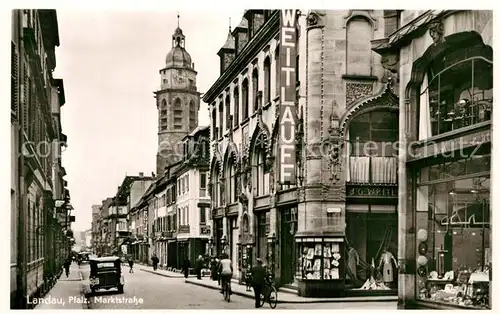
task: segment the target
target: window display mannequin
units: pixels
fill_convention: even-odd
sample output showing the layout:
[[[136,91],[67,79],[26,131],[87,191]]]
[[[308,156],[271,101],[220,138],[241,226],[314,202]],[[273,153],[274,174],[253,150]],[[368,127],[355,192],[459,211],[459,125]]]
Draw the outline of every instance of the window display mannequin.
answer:
[[[360,258],[357,252],[354,248],[351,247],[348,252],[348,267],[353,277],[352,279],[357,279],[357,265],[361,264],[359,260]],[[350,279],[350,277],[352,277],[348,275]]]
[[[379,268],[382,267],[383,271],[383,280],[385,284],[389,284],[393,282],[394,281],[393,274],[394,268],[392,262],[394,262],[394,265],[397,265],[397,262],[395,258],[392,253],[384,249],[381,256],[379,264]]]

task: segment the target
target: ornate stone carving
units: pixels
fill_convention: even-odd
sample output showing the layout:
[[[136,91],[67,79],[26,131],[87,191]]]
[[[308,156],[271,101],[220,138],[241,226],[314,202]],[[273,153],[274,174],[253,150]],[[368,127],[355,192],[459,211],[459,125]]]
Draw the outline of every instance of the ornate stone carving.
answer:
[[[243,209],[243,213],[244,211],[245,213],[248,208],[248,199],[246,195],[246,193],[242,192],[238,194],[238,200],[242,205]]]
[[[346,83],[346,107],[348,108],[357,100],[372,94],[373,84],[359,83]]]
[[[444,30],[444,26],[441,20],[436,20],[432,22],[428,25],[429,33],[435,44],[442,42],[444,38],[443,36]]]
[[[315,13],[312,12],[307,15],[307,25],[310,26],[316,26],[318,24],[319,20],[319,16]]]

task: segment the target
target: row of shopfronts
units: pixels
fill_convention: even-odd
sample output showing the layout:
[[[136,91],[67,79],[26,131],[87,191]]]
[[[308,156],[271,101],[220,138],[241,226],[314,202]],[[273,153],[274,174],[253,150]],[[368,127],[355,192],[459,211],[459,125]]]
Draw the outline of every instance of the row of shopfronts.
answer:
[[[404,308],[491,308],[491,221],[490,216],[491,126],[493,94],[492,23],[492,11],[430,11],[399,11],[395,30],[386,32],[384,38],[372,41],[372,50],[382,58],[381,65],[385,71],[376,92],[361,98],[325,120],[331,126],[330,139],[340,141],[340,158],[324,158],[319,163],[304,154],[297,158],[297,179],[294,185],[285,185],[279,178],[282,161],[276,153],[279,141],[275,119],[266,116],[266,109],[257,110],[246,132],[245,120],[235,128],[229,128],[228,135],[212,142],[211,184],[214,254],[226,253],[239,264],[234,276],[240,279],[257,258],[262,258],[275,277],[277,285],[294,288],[303,296],[342,296],[360,294],[398,294],[399,304]],[[328,25],[328,11],[310,11],[301,29],[298,41],[307,33],[308,49],[314,49],[317,29]],[[299,122],[296,134],[307,137],[307,124],[313,125],[314,105],[308,108],[302,96],[296,100]],[[218,105],[218,93],[229,79],[222,76],[203,100]],[[303,85],[314,89],[314,83],[299,75],[302,84],[297,89],[297,95],[304,95]],[[267,151],[263,158],[258,157],[259,149],[252,145],[262,138]],[[337,179],[325,186],[324,171]],[[234,178],[229,170],[233,159],[237,165]],[[263,14],[265,21],[273,22],[273,12]],[[308,74],[314,73],[314,63],[308,63]],[[370,151],[358,151],[371,141]],[[236,185],[236,198],[232,196],[232,184]],[[314,94],[308,94],[308,102],[313,103]],[[212,128],[218,135],[216,123],[212,120]],[[388,143],[389,149],[380,149],[381,145]],[[250,67],[259,65],[260,57]],[[302,177],[304,167],[309,173]]]

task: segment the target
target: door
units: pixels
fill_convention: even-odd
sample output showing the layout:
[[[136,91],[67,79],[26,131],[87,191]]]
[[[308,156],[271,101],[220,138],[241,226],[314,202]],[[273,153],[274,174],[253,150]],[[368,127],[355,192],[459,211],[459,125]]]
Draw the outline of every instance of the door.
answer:
[[[281,285],[293,284],[295,272],[296,256],[295,252],[296,248],[294,237],[297,227],[297,207],[288,207],[281,210],[281,227],[280,234],[281,242],[280,240],[281,254]]]

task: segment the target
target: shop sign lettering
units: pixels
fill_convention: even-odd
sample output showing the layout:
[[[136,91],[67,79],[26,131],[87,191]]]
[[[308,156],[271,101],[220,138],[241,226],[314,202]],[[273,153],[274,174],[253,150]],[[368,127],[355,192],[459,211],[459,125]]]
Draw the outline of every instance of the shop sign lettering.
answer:
[[[397,198],[398,194],[397,191],[397,187],[347,187],[347,196],[350,197],[380,197]]]
[[[279,176],[281,184],[295,184],[296,169],[295,152],[295,135],[296,113],[295,103],[296,101],[296,83],[295,79],[296,67],[296,16],[297,10],[281,10],[280,61],[279,59],[280,73],[280,100],[281,104],[280,109],[280,131],[279,136],[280,172]]]

